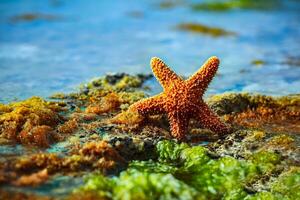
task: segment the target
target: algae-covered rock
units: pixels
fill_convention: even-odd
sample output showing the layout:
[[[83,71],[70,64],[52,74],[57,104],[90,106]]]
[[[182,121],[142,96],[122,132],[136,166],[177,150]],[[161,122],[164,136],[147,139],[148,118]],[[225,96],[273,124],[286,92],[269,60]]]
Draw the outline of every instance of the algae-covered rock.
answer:
[[[250,0],[223,0],[225,1],[219,0],[214,0],[212,1],[206,1],[199,3],[193,4],[192,6],[193,10],[198,11],[203,11],[201,10],[210,11],[225,11],[233,9],[244,9],[263,10],[271,10],[279,8],[282,6],[282,2],[279,0],[258,0],[254,1]]]
[[[232,36],[237,35],[233,32],[229,31],[219,28],[215,27],[210,27],[202,24],[196,23],[181,23],[176,27],[178,30],[187,31],[200,34],[209,35],[213,37],[228,36]]]
[[[248,127],[261,128],[269,131],[280,132],[287,131],[285,132],[300,133],[300,95],[292,95],[281,97],[273,97],[262,95],[257,95],[245,93],[224,93],[226,94],[216,95],[208,99],[209,104],[214,111],[220,115],[223,115],[223,119],[228,123]]]
[[[30,144],[40,146],[49,146],[52,140],[56,139],[55,127],[63,121],[63,117],[60,113],[64,108],[58,103],[52,102],[48,102],[38,97],[32,97],[32,98],[19,102],[11,103],[7,105],[0,105],[0,136],[25,144]]]
[[[293,167],[288,171],[284,173],[281,174],[276,181],[274,181],[271,185],[271,189],[272,193],[276,193],[281,194],[284,198],[291,199],[299,199],[300,197],[300,168],[298,167]]]
[[[162,141],[156,144],[157,154],[157,159],[146,161],[134,161],[130,164],[128,169],[120,174],[120,176],[105,179],[102,183],[97,183],[90,185],[94,179],[100,180],[104,179],[101,176],[97,179],[97,175],[89,180],[81,188],[92,188],[90,191],[79,189],[79,192],[85,191],[88,195],[96,191],[101,194],[105,194],[109,192],[109,199],[195,199],[251,199],[269,198],[289,197],[286,199],[292,199],[296,197],[288,187],[295,187],[295,192],[298,189],[297,182],[299,178],[297,168],[288,168],[283,172],[276,170],[286,165],[281,162],[284,160],[279,154],[268,151],[257,151],[247,158],[243,159],[239,159],[229,156],[224,156],[217,158],[210,155],[210,150],[202,146],[198,146],[192,147],[183,143],[177,143],[173,141]],[[112,183],[110,188],[103,188],[103,184],[108,181]],[[256,190],[250,190],[257,188],[256,184],[260,184],[264,191]],[[282,187],[281,184],[286,184],[286,187]],[[183,194],[186,198],[181,198]],[[181,193],[181,196],[176,196]],[[277,178],[281,172],[281,175]]]

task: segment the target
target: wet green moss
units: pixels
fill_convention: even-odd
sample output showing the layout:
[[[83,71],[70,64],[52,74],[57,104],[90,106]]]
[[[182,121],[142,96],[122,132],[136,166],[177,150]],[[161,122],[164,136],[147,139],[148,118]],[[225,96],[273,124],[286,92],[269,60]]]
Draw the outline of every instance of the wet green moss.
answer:
[[[220,28],[214,27],[210,27],[202,24],[196,23],[181,23],[176,27],[178,30],[187,31],[200,34],[208,35],[214,37],[227,36],[231,36],[235,35],[235,33],[230,31],[225,30]]]

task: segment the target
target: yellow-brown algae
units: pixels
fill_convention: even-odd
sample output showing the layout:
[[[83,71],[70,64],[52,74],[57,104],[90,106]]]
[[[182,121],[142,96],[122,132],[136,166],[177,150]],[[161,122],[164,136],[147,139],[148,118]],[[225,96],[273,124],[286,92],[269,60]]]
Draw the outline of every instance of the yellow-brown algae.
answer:
[[[53,133],[53,129],[61,122],[63,121],[62,116],[58,113],[64,109],[57,103],[44,101],[44,100],[38,97],[33,97],[24,101],[13,103],[6,105],[0,105],[0,133],[1,137],[7,138],[11,140],[14,140],[20,143],[41,146],[48,146],[51,141],[55,136]]]

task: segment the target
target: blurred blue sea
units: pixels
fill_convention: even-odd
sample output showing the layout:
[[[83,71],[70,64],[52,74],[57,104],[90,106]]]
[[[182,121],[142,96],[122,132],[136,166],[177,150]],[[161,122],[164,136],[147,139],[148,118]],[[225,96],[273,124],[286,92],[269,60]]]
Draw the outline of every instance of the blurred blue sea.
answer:
[[[22,99],[35,95],[46,97],[56,92],[72,92],[81,83],[110,72],[143,73],[151,73],[149,64],[150,58],[154,56],[162,58],[180,75],[188,76],[197,70],[208,57],[215,55],[221,59],[219,74],[210,86],[207,95],[229,91],[241,91],[256,92],[273,95],[283,95],[300,92],[300,1],[290,0],[283,1],[279,8],[267,10],[255,9],[234,9],[221,12],[207,11],[195,11],[190,7],[196,1],[177,1],[177,5],[164,8],[159,7],[162,1],[130,0],[84,0],[0,0],[0,102],[6,102],[18,99]],[[216,37],[177,30],[175,27],[181,23],[198,23],[209,26],[221,28],[236,33],[236,36]],[[161,89],[154,79],[150,83],[154,89],[152,93],[157,93]],[[255,60],[262,60],[264,65],[254,65]],[[32,14],[36,15],[33,20]]]

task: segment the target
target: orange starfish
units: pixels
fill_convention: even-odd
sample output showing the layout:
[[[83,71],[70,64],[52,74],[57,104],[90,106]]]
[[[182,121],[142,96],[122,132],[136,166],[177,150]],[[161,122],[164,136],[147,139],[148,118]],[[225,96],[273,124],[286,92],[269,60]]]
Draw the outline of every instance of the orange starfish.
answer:
[[[165,113],[168,117],[171,129],[171,134],[178,139],[183,139],[187,131],[188,125],[191,118],[198,120],[203,128],[207,128],[218,133],[225,133],[229,131],[229,128],[223,123],[217,117],[210,109],[207,104],[203,101],[202,97],[206,89],[217,71],[219,63],[219,59],[216,57],[209,58],[203,66],[192,76],[188,79],[184,80],[173,72],[163,61],[155,57],[151,59],[152,71],[162,86],[164,91],[156,96],[144,99],[133,104],[129,109],[136,109],[139,113],[143,115],[160,114]]]

